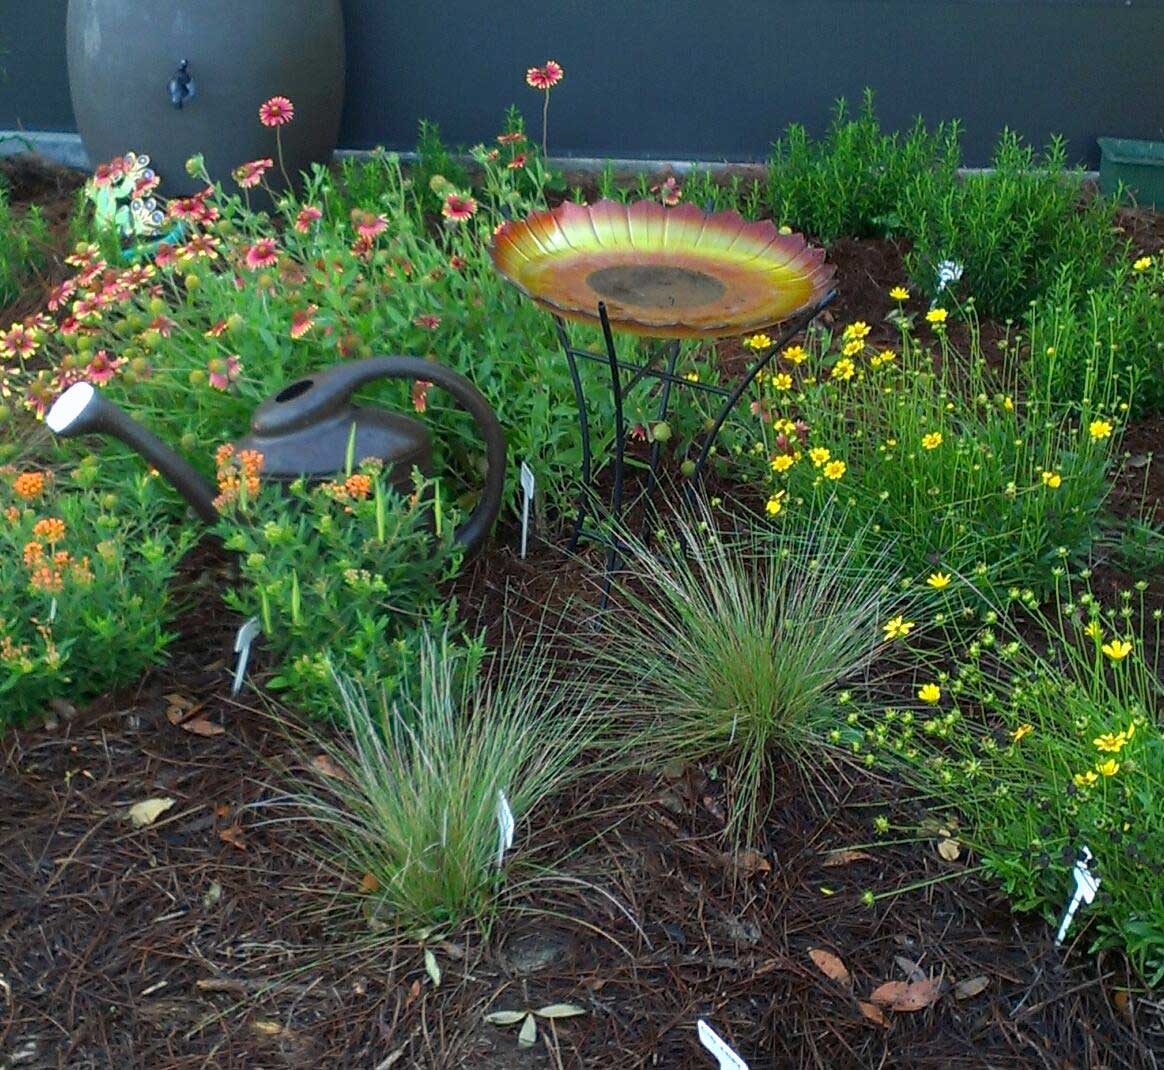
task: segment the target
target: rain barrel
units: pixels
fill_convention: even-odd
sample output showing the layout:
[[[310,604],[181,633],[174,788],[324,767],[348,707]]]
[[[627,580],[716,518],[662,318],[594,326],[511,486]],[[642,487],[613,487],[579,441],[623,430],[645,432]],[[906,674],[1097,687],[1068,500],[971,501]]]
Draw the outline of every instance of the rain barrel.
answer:
[[[276,155],[275,129],[260,124],[259,106],[271,96],[286,96],[294,106],[294,120],[280,128],[285,166],[293,181],[313,162],[327,162],[336,146],[343,101],[345,70],[343,14],[338,0],[68,0],[67,47],[70,92],[79,131],[93,165],[131,151],[149,154],[165,195],[194,193],[201,184],[185,172],[186,159],[201,152],[211,177],[234,190],[230,172],[243,162]],[[274,187],[283,184],[277,165],[266,177]],[[181,109],[173,103],[174,90],[183,99]],[[184,89],[180,69],[184,60],[187,82]]]

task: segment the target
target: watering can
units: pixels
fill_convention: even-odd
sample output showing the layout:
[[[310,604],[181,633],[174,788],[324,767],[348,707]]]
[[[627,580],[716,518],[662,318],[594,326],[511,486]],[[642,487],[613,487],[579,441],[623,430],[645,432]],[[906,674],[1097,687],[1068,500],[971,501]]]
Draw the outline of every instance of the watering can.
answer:
[[[445,389],[473,416],[485,444],[487,469],[480,502],[456,533],[457,541],[471,551],[486,537],[500,509],[505,480],[506,446],[500,423],[483,396],[464,375],[418,357],[386,356],[336,365],[293,382],[260,404],[253,415],[250,434],[234,443],[237,450],[255,450],[263,454],[263,478],[287,484],[301,477],[311,480],[329,479],[344,469],[349,454],[357,460],[380,458],[393,485],[405,492],[411,491],[413,467],[431,475],[433,445],[427,428],[411,417],[376,407],[354,405],[352,395],[360,388],[379,379],[423,380]],[[200,518],[211,525],[219,519],[214,503],[218,489],[182,457],[86,382],[69,386],[47,413],[45,423],[57,436],[66,438],[89,433],[105,433],[127,444],[162,474],[186,499]]]

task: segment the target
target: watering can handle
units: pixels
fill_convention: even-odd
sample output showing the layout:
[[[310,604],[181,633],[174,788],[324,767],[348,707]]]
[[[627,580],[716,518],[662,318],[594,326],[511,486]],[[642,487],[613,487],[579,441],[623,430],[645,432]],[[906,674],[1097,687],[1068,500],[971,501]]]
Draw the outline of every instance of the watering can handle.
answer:
[[[457,541],[471,551],[484,540],[500,511],[506,475],[506,442],[500,423],[485,398],[466,377],[442,365],[419,357],[383,356],[338,365],[310,375],[286,388],[275,399],[293,402],[274,406],[264,405],[256,412],[252,430],[257,433],[276,433],[323,419],[349,405],[351,396],[358,389],[374,381],[387,378],[427,381],[448,391],[473,418],[485,443],[487,468],[481,497],[477,506],[456,533]]]

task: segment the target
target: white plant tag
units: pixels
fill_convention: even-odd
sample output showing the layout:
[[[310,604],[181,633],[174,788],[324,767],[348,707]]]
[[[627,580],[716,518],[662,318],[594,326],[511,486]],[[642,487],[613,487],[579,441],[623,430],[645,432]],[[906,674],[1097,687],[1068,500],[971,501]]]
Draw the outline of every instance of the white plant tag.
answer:
[[[701,1018],[697,1022],[697,1031],[700,1042],[718,1061],[719,1070],[749,1070],[748,1064]]]
[[[232,697],[238,695],[241,690],[247,667],[251,645],[255,636],[260,633],[260,626],[258,617],[252,617],[245,622],[238,631],[234,645],[234,652],[238,655],[231,690]]]
[[[959,281],[962,277],[964,269],[962,264],[949,259],[941,262],[937,265],[937,290],[940,294],[949,284]]]
[[[502,866],[504,854],[513,844],[515,828],[515,819],[504,792],[499,789],[498,794],[497,818],[499,833],[497,859],[498,869]]]
[[[51,600],[48,618],[50,624],[54,623],[57,614],[58,606],[57,600],[55,597]]]
[[[520,479],[523,492],[521,539],[520,557],[524,560],[527,554],[530,513],[535,491],[535,477],[532,470],[524,460],[520,467]]]
[[[1100,876],[1090,871],[1089,864],[1094,858],[1088,847],[1084,846],[1080,852],[1081,857],[1076,861],[1072,874],[1074,881],[1074,890],[1066,909],[1055,939],[1055,947],[1061,946],[1068,930],[1081,904],[1091,904],[1094,900],[1100,884]]]

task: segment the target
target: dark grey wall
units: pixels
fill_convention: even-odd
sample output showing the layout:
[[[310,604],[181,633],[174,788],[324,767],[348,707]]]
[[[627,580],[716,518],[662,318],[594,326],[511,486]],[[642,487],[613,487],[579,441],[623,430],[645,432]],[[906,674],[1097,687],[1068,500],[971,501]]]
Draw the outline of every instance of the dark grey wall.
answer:
[[[412,147],[418,118],[436,119],[449,139],[464,144],[487,138],[498,129],[506,104],[521,104],[534,131],[540,129],[540,96],[524,84],[524,68],[552,57],[564,65],[567,77],[551,98],[550,153],[563,155],[724,159],[762,158],[774,136],[792,119],[820,129],[836,96],[858,98],[864,85],[876,88],[880,115],[888,126],[905,126],[916,112],[933,121],[957,116],[965,120],[967,163],[985,163],[995,134],[1007,123],[1041,144],[1055,131],[1069,136],[1073,155],[1094,164],[1096,135],[1164,137],[1164,0],[601,0],[412,0],[345,0],[350,65],[342,144],[349,147]],[[0,40],[7,77],[0,85],[0,126],[67,131],[73,126],[66,81],[63,32],[66,0],[0,0]],[[268,5],[277,19],[278,0],[238,0]]]

